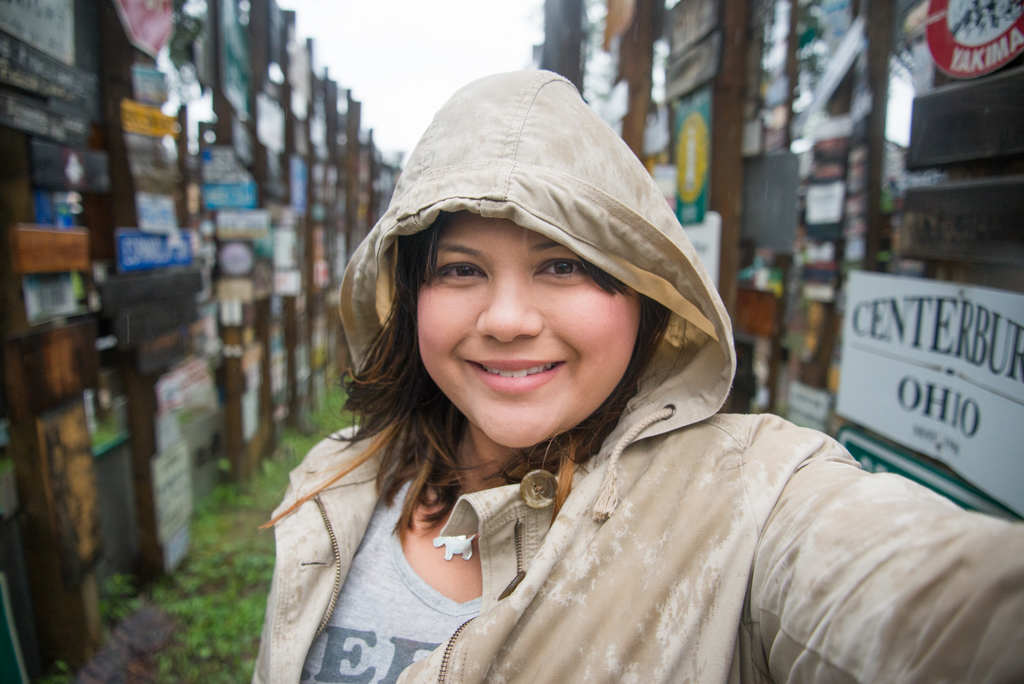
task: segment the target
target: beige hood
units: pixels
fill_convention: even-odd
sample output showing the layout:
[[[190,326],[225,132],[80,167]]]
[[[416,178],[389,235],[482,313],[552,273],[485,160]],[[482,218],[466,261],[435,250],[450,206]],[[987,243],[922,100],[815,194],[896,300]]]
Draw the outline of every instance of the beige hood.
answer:
[[[639,393],[610,440],[621,434],[645,415],[670,403],[677,409],[674,416],[649,428],[645,438],[703,420],[717,412],[729,393],[735,368],[731,325],[719,296],[685,234],[650,175],[628,147],[582,99],[571,82],[545,71],[522,71],[486,77],[463,87],[441,108],[409,158],[387,212],[359,246],[346,271],[341,292],[341,315],[356,367],[389,313],[392,295],[395,239],[428,228],[441,211],[467,210],[486,217],[506,218],[564,245],[638,291],[662,303],[673,312],[666,340]]]

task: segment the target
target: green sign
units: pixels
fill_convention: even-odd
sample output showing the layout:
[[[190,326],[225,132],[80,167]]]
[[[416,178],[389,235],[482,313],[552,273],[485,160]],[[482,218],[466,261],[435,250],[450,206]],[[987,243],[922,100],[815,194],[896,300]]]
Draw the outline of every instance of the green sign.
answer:
[[[958,480],[904,451],[888,445],[852,427],[844,426],[839,432],[837,439],[868,472],[891,472],[901,475],[941,494],[963,508],[1013,520],[1020,520],[1017,515],[980,491]]]
[[[681,224],[686,225],[702,223],[707,208],[711,145],[710,131],[711,91],[709,86],[704,86],[679,101],[676,107],[675,126],[676,154],[678,177],[676,214]]]
[[[249,96],[251,81],[251,74],[249,64],[249,45],[246,27],[240,23],[237,0],[221,0],[221,62],[223,78],[223,89],[225,96],[234,108],[239,117],[244,120],[249,118]]]

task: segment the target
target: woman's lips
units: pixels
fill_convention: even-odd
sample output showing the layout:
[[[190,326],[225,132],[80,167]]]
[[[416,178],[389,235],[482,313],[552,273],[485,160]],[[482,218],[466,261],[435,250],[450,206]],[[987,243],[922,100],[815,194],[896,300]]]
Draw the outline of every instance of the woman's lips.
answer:
[[[542,386],[555,377],[565,363],[556,361],[488,361],[486,362],[469,362],[485,385],[497,392],[512,394],[518,394],[532,391]]]

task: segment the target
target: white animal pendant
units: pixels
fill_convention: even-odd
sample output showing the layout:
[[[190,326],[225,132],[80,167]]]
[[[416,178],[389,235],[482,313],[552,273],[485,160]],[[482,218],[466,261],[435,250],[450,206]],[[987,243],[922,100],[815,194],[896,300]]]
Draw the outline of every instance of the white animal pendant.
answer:
[[[464,535],[457,536],[438,536],[433,541],[434,548],[445,547],[445,560],[450,561],[457,554],[461,554],[464,560],[469,560],[472,556],[472,541],[475,535],[468,537]]]

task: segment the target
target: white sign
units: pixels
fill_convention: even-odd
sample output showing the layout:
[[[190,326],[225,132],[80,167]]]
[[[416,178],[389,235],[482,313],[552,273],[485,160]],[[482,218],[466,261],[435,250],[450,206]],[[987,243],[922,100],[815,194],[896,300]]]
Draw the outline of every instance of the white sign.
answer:
[[[279,154],[283,153],[285,148],[285,112],[278,102],[262,91],[256,94],[256,129],[258,141],[274,153]]]
[[[164,565],[164,571],[169,574],[173,572],[180,564],[187,552],[189,546],[190,534],[189,524],[185,524],[174,536],[163,545]]]
[[[138,226],[142,231],[166,233],[176,230],[178,226],[175,201],[172,196],[141,191],[135,193]]]
[[[53,274],[37,274],[27,275],[22,277],[25,310],[28,321],[33,324],[41,323],[52,319],[77,314],[79,309],[75,292],[72,273],[55,273]]]
[[[807,187],[806,204],[806,223],[810,225],[831,224],[842,221],[845,196],[845,181],[837,181],[832,183],[822,184],[812,184]]]
[[[221,240],[269,238],[271,225],[270,212],[266,210],[242,210],[236,211],[220,210],[217,214],[217,238]]]
[[[192,494],[190,458],[187,442],[180,440],[168,449],[151,458],[151,472],[158,541],[166,546],[180,529],[188,523],[192,513]]]
[[[719,288],[719,273],[721,242],[721,215],[715,212],[708,211],[705,215],[704,223],[685,226],[684,230],[709,275],[711,281],[715,287]]]
[[[274,250],[273,252],[274,268],[280,270],[295,269],[297,264],[296,254],[297,250],[297,237],[295,229],[282,227],[274,230]]]
[[[788,399],[788,419],[797,425],[822,431],[826,430],[832,402],[832,395],[826,390],[811,387],[795,381],[790,384]]]
[[[274,293],[283,296],[297,296],[301,293],[302,285],[302,281],[301,272],[297,270],[279,270],[274,272]]]
[[[942,461],[1019,514],[1024,514],[1024,461],[1020,447],[1024,433],[1024,296],[976,286],[855,271],[848,280],[843,328],[842,371],[836,412],[912,449]]]
[[[7,0],[0,3],[0,26],[10,34],[69,65],[75,65],[74,39],[74,21],[73,0],[35,0],[31,2],[18,2]]]

